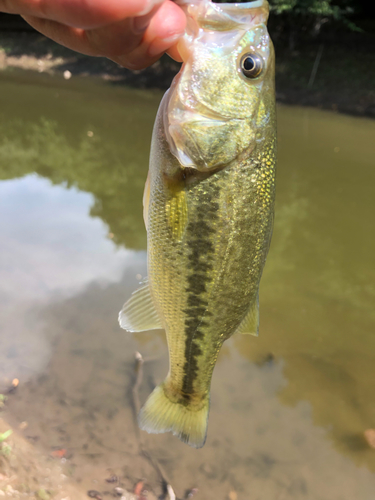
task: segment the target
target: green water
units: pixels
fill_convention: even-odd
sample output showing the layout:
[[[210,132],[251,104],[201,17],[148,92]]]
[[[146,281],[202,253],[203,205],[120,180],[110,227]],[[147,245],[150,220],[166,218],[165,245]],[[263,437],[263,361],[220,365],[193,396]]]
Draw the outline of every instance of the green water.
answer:
[[[130,335],[118,329],[117,312],[146,272],[146,235],[142,218],[142,192],[147,173],[150,136],[161,93],[131,90],[81,79],[66,81],[21,73],[0,75],[0,300],[0,384],[14,377],[20,378],[20,389],[7,401],[6,418],[13,423],[28,421],[26,436],[35,437],[35,446],[47,452],[59,446],[71,450],[72,478],[88,487],[110,467],[133,479],[141,477],[158,484],[149,465],[139,455],[130,397],[134,376],[134,351],[139,351],[148,359],[140,395],[143,402],[154,384],[164,379],[168,363],[164,335],[160,332]],[[259,339],[237,336],[225,344],[214,374],[207,446],[197,452],[170,435],[144,436],[149,450],[162,463],[180,498],[191,487],[199,488],[197,499],[227,499],[230,491],[236,491],[240,500],[375,500],[375,452],[363,439],[364,430],[375,427],[375,275],[374,186],[375,122],[314,110],[281,106],[278,110],[279,148],[276,218],[273,240],[260,291],[261,326]]]

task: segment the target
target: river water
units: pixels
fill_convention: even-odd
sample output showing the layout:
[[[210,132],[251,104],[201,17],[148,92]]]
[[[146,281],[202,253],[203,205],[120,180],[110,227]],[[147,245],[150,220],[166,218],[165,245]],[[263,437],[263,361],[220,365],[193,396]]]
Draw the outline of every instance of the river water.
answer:
[[[139,350],[146,360],[139,396],[142,402],[167,373],[168,361],[164,332],[127,333],[119,328],[116,314],[146,273],[146,235],[142,217],[142,194],[147,172],[151,132],[161,92],[131,90],[110,84],[21,73],[2,73],[0,81],[0,391],[16,376],[21,384],[8,399],[3,415],[16,428],[23,421],[21,433],[46,455],[57,449],[65,449],[70,479],[88,489],[110,489],[104,480],[112,471],[129,483],[143,477],[156,494],[161,492],[157,474],[139,451],[130,392],[135,380],[134,353]],[[374,226],[375,204],[375,122],[313,109],[278,106],[279,155],[276,216],[273,239],[260,290],[260,337],[235,336],[223,346],[213,377],[208,438],[203,450],[190,449],[171,435],[142,435],[148,452],[160,462],[180,499],[189,488],[199,488],[197,499],[282,500],[375,500],[375,450],[370,448],[362,435],[366,429],[375,428],[375,235]]]

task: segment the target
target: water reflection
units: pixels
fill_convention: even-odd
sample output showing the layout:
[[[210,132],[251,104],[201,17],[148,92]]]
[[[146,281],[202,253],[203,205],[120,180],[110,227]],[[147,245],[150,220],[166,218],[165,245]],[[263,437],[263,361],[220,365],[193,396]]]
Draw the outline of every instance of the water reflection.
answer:
[[[7,77],[1,82],[4,102],[0,102],[0,179],[10,179],[36,173],[51,180],[55,184],[60,184],[90,193],[95,196],[90,215],[99,217],[108,225],[113,241],[128,248],[146,249],[146,240],[141,211],[143,188],[147,174],[150,136],[160,95],[145,91],[141,94],[133,91],[114,89],[109,94],[108,87],[76,84],[66,86],[62,81],[56,85],[42,78],[24,89],[22,78]],[[52,87],[41,88],[41,84]]]
[[[100,467],[117,467],[120,462],[136,477],[154,477],[136,452],[132,412],[127,392],[133,381],[133,354],[136,349],[155,360],[146,366],[142,397],[146,397],[153,385],[165,377],[167,362],[164,335],[160,332],[126,335],[117,326],[117,311],[146,272],[145,252],[145,237],[141,203],[152,125],[160,96],[98,85],[48,80],[24,81],[19,77],[9,77],[0,84],[1,95],[9,95],[1,107],[0,138],[1,262],[0,267],[3,334],[0,339],[1,374],[28,380],[8,405],[14,419],[29,421],[29,434],[37,436],[44,447],[58,446],[71,448],[77,473],[88,485]],[[182,493],[184,488],[199,486],[203,498],[224,498],[233,487],[242,499],[263,499],[372,499],[375,482],[375,454],[364,445],[363,430],[374,426],[375,412],[372,400],[375,359],[374,316],[375,288],[373,215],[375,211],[373,158],[375,123],[311,110],[279,108],[280,157],[274,238],[261,287],[261,325],[259,339],[237,336],[225,345],[214,376],[208,443],[198,454],[169,435],[148,437],[148,443]]]
[[[43,304],[73,295],[93,282],[102,283],[119,280],[126,268],[133,269],[132,275],[145,274],[145,253],[117,248],[106,236],[106,230],[100,219],[87,217],[93,201],[93,196],[76,190],[52,185],[50,181],[31,174],[19,180],[8,180],[0,183],[0,212],[7,215],[0,218],[1,245],[0,250],[0,295],[2,303],[1,314],[5,334],[1,336],[1,351],[0,378],[22,376],[23,380],[45,369],[51,354],[51,340],[41,331],[42,323],[38,313]],[[119,305],[123,296],[119,294]]]
[[[2,244],[0,250],[0,272],[3,279],[0,285],[0,293],[3,300],[38,299],[45,299],[57,293],[71,293],[83,288],[94,279],[100,279],[101,275],[106,279],[117,280],[122,273],[124,265],[136,256],[136,252],[122,248],[114,252],[114,245],[106,236],[105,227],[99,219],[87,218],[93,201],[93,196],[73,189],[68,190],[61,186],[52,186],[49,181],[31,174],[19,180],[11,180],[0,183],[0,211],[7,216],[0,219],[0,232],[2,236]]]

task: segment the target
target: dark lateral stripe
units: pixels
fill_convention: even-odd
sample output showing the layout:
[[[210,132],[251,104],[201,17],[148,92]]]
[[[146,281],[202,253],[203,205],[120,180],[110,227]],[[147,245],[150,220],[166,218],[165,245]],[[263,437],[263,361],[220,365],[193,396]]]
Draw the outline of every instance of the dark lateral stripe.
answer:
[[[218,218],[217,212],[219,204],[212,200],[218,196],[219,191],[218,187],[206,186],[211,191],[202,193],[201,204],[195,208],[196,220],[187,225],[187,242],[189,249],[188,261],[189,265],[188,285],[186,289],[187,295],[187,308],[184,312],[186,316],[185,323],[185,337],[186,335],[184,374],[182,391],[187,402],[193,392],[193,384],[198,375],[198,358],[202,353],[201,342],[204,338],[204,327],[209,325],[202,317],[208,318],[212,314],[206,311],[208,304],[206,297],[206,293],[210,278],[209,273],[213,268],[212,264],[214,249],[211,238],[215,231],[212,226],[214,221]]]

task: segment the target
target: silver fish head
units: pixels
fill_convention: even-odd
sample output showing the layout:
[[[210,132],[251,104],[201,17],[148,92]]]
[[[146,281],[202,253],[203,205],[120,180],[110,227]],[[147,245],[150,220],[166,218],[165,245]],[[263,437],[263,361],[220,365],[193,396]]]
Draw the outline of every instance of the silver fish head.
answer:
[[[179,50],[183,59],[183,66],[173,82],[164,120],[166,135],[172,152],[178,159],[182,167],[189,167],[204,171],[208,171],[226,166],[243,153],[250,154],[258,142],[263,140],[274,114],[274,51],[266,26],[269,10],[267,1],[262,0],[241,4],[216,4],[208,0],[178,1],[186,13],[188,21],[185,37],[179,42]]]

